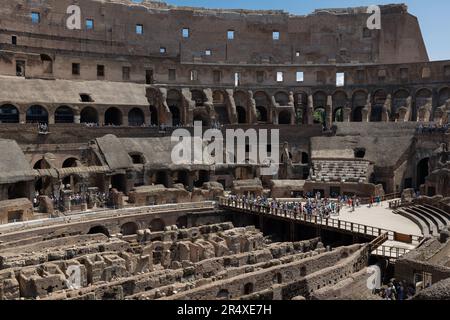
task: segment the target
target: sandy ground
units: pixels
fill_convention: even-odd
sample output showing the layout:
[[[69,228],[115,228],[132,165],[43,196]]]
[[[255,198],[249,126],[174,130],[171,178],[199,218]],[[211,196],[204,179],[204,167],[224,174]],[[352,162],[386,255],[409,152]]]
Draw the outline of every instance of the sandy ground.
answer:
[[[419,228],[414,222],[402,216],[394,214],[389,208],[387,202],[383,202],[381,206],[375,206],[370,208],[366,205],[356,209],[355,212],[351,212],[350,208],[346,207],[341,211],[338,219],[345,221],[352,222],[375,227],[394,231],[399,233],[422,236],[421,230]]]

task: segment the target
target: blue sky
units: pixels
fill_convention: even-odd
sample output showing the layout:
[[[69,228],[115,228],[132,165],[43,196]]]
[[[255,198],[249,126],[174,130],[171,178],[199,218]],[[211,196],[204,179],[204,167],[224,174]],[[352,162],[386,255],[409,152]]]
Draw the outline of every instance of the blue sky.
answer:
[[[254,9],[275,9],[284,10],[294,14],[307,14],[318,8],[328,8],[362,6],[367,6],[373,4],[404,3],[408,5],[410,13],[418,17],[419,21],[429,54],[431,60],[443,60],[450,59],[450,1],[446,0],[409,0],[399,1],[393,0],[389,1],[345,0],[336,1],[328,0],[247,0],[246,1],[232,0],[165,0],[164,2],[175,5],[215,8],[231,8]]]

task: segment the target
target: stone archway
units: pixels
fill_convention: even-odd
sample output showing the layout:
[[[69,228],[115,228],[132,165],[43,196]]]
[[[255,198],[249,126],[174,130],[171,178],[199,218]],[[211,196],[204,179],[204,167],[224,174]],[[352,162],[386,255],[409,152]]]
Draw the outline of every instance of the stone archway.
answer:
[[[105,125],[121,126],[123,124],[122,113],[119,108],[114,107],[110,107],[112,108],[107,109],[105,113],[105,122],[104,120]]]
[[[29,123],[48,123],[48,111],[43,107],[39,105],[34,105],[30,107],[29,107],[26,113],[26,122]]]
[[[0,107],[0,123],[19,123],[20,121],[19,114],[19,110],[13,105],[9,104],[5,104]]]
[[[145,124],[145,116],[143,111],[139,108],[134,108],[130,110],[128,114],[128,125],[131,126],[137,126],[137,127],[141,126]]]
[[[55,123],[74,123],[74,114],[73,109],[67,106],[61,106],[55,110],[55,116],[54,114],[55,119]]]

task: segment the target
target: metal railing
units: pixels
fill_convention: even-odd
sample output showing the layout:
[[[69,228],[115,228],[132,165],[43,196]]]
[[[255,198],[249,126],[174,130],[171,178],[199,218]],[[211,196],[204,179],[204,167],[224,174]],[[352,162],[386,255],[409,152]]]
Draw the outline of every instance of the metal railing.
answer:
[[[394,259],[398,259],[411,251],[410,249],[400,248],[401,247],[387,246],[384,245],[377,248],[372,251],[372,255],[386,257]]]
[[[228,198],[219,198],[219,205],[226,208],[235,209],[252,213],[257,214],[274,216],[314,225],[322,226],[348,232],[369,236],[378,237],[385,234],[387,235],[387,240],[397,241],[416,244],[419,244],[423,237],[412,235],[404,235],[393,231],[371,226],[331,218],[327,218],[315,215],[310,215],[303,213],[298,213],[293,210],[286,209],[272,208],[268,206],[259,205],[246,202],[239,199],[235,200]],[[407,237],[408,241],[403,240]]]

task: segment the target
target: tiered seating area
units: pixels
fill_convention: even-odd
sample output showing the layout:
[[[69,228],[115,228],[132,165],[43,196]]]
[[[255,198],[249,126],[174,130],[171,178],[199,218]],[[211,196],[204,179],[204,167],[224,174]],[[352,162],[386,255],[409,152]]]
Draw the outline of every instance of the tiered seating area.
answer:
[[[314,160],[313,162],[314,174],[310,177],[313,181],[322,182],[350,182],[367,183],[368,181],[369,161],[341,160]]]
[[[409,219],[418,225],[421,230],[425,236],[434,235],[438,235],[441,230],[450,225],[450,214],[438,208],[432,206],[426,205],[416,205],[407,207],[394,211],[397,214],[399,214]]]

